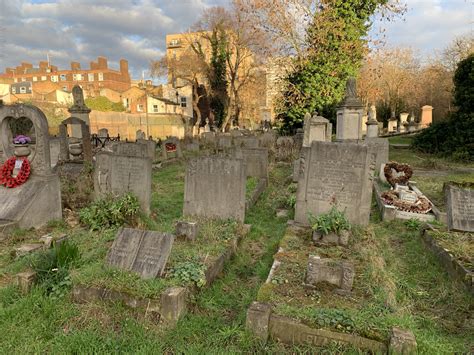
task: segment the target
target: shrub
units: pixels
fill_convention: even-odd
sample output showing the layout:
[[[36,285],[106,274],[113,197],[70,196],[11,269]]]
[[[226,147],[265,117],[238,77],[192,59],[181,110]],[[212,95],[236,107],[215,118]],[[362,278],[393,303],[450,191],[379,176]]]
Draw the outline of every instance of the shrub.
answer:
[[[80,221],[86,225],[92,230],[99,230],[104,228],[108,228],[125,225],[125,223],[132,224],[139,213],[140,207],[137,197],[129,193],[117,198],[110,195],[94,202],[89,206],[81,209],[79,213]]]
[[[332,232],[338,234],[344,230],[350,230],[351,226],[344,213],[340,211],[334,206],[333,206],[328,213],[322,214],[316,217],[310,214],[309,218],[312,229],[319,232],[324,235],[326,235]]]
[[[189,261],[185,261],[178,264],[171,269],[170,276],[178,280],[184,284],[194,283],[199,288],[205,286],[206,282],[205,271],[205,267],[203,264]]]
[[[125,107],[119,102],[120,103],[115,103],[111,101],[106,97],[100,96],[96,97],[93,97],[85,99],[86,106],[93,110],[100,111],[110,111],[121,112],[125,111]]]

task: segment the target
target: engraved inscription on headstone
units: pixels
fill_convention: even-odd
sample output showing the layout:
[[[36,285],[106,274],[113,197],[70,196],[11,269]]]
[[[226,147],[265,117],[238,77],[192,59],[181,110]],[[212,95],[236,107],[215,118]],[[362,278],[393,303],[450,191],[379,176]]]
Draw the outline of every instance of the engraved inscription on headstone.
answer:
[[[115,240],[108,254],[107,259],[108,264],[122,269],[132,271],[140,275],[141,278],[146,279],[155,278],[162,275],[166,265],[174,240],[174,235],[152,231],[140,230],[128,228],[121,228],[118,232]]]
[[[464,188],[460,186],[456,186],[448,183],[445,187],[445,193],[447,209],[448,228],[451,230],[474,232],[474,188]]]
[[[368,224],[369,219],[372,191],[372,181],[375,164],[375,154],[371,154],[366,146],[353,143],[339,143],[313,142],[310,149],[302,150],[295,216],[295,222],[307,225],[309,212],[316,216],[329,211],[335,204],[339,210],[345,211],[347,217],[351,223],[364,225]]]
[[[242,159],[231,159],[219,157],[201,157],[189,161],[187,168],[185,181],[184,204],[183,214],[186,216],[199,216],[223,218],[233,218],[239,221],[243,222],[245,214],[245,201],[246,173],[245,164]]]

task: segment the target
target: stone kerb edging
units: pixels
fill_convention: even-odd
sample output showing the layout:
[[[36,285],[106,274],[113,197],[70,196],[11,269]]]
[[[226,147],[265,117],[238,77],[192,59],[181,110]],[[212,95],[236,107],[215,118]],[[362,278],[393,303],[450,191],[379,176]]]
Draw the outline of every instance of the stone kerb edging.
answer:
[[[265,190],[268,184],[267,179],[261,178],[263,179],[260,179],[251,197],[247,200],[246,201],[245,206],[245,210],[247,211],[255,205],[255,204],[258,200],[260,196]]]
[[[430,234],[437,230],[433,226],[428,224],[426,228],[421,231],[421,238],[426,248],[430,250],[436,257],[440,263],[446,270],[450,275],[458,279],[465,284],[469,291],[474,297],[474,272],[467,269],[460,263],[459,263],[451,253],[440,245],[438,243]]]
[[[440,212],[438,208],[432,202],[432,211],[426,214],[416,213],[398,210],[395,206],[389,205],[384,203],[381,197],[382,191],[377,181],[374,181],[373,188],[378,208],[380,212],[383,221],[388,221],[398,219],[415,219],[419,220],[423,222],[429,222],[434,220],[438,220],[442,222],[446,220],[446,213]],[[413,184],[411,182],[409,185],[413,190],[419,194],[421,194],[420,190]]]
[[[116,302],[120,302],[131,308],[143,310],[146,314],[154,314],[167,325],[174,326],[177,322],[188,311],[188,296],[199,291],[195,286],[180,287],[171,287],[164,290],[162,294],[155,298],[143,298],[131,295],[126,292],[97,287],[89,287],[85,285],[79,284],[73,286],[72,295],[74,301],[78,303],[86,303],[95,301]],[[208,287],[218,276],[223,270],[225,262],[229,260],[234,256],[243,237],[247,235],[250,231],[251,225],[244,225],[242,234],[236,239],[231,244],[223,253],[212,261],[205,271],[206,283]]]

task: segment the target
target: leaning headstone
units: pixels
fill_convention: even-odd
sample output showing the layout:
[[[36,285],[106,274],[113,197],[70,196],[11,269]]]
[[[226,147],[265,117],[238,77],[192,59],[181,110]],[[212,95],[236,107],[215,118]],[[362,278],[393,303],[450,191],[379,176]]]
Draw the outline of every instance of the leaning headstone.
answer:
[[[116,194],[120,195],[131,191],[139,199],[142,210],[146,213],[150,213],[151,186],[152,162],[150,158],[133,156],[119,155],[107,152],[99,152],[96,156],[96,165],[94,173],[94,188],[96,198],[100,198],[108,194]]]
[[[245,214],[245,203],[246,173],[245,164],[242,159],[231,159],[219,157],[201,157],[189,161],[186,172],[184,198],[184,205],[183,214],[186,216],[198,216],[220,218],[224,219],[233,218],[239,221],[243,222]]]
[[[307,271],[305,280],[305,284],[311,286],[318,287],[319,284],[326,283],[337,287],[336,292],[339,293],[349,293],[352,289],[353,281],[355,272],[353,264],[351,262],[344,260],[338,260],[327,258],[321,258],[318,256],[310,255],[308,261]]]
[[[162,275],[172,248],[174,240],[174,236],[170,234],[152,231],[126,228],[121,228],[118,232],[111,248],[107,256],[107,263],[112,266],[137,273],[144,279],[151,279]]]
[[[246,165],[246,176],[249,177],[261,178],[268,179],[268,148],[235,148],[234,154],[236,158],[244,160]]]
[[[372,182],[375,166],[375,155],[365,145],[353,143],[339,143],[313,142],[311,148],[303,149],[300,164],[295,215],[295,221],[300,224],[309,225],[308,214],[317,215],[328,212],[334,205],[345,213],[349,221],[354,224],[367,225],[369,221],[372,193]]]
[[[453,184],[446,184],[444,188],[446,201],[447,211],[448,229],[469,232],[474,232],[474,186],[468,187],[457,186]]]

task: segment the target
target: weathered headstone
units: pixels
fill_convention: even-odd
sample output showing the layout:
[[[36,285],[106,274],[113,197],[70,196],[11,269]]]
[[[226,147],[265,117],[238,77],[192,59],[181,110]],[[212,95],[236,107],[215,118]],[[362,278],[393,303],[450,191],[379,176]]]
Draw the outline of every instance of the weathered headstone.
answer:
[[[102,128],[98,130],[97,136],[100,138],[107,138],[109,135],[108,129],[106,128]]]
[[[355,272],[353,264],[351,262],[344,260],[338,260],[326,258],[320,258],[319,256],[309,255],[307,270],[305,281],[306,285],[317,287],[320,283],[327,283],[337,287],[336,292],[343,293],[349,293],[352,289],[353,281]]]
[[[246,173],[247,177],[252,177],[268,179],[268,148],[235,148],[235,152],[234,154],[236,158],[244,160],[246,165]]]
[[[376,171],[380,171],[379,170],[381,166],[389,161],[389,142],[387,138],[366,138],[365,143],[369,148],[369,152],[376,155],[376,159],[375,166]]]
[[[72,106],[68,110],[72,117],[75,117],[85,123],[89,134],[90,137],[90,132],[89,127],[90,125],[89,114],[92,110],[86,106],[84,99],[83,90],[79,85],[75,85],[72,89],[72,93],[74,102]],[[76,124],[77,120],[71,123],[72,125],[71,129],[73,137],[83,138],[84,128],[82,124],[80,125]]]
[[[300,224],[309,225],[308,214],[318,215],[329,211],[334,205],[345,213],[349,221],[354,224],[366,225],[369,221],[372,193],[372,182],[375,165],[375,154],[371,153],[366,145],[351,143],[339,143],[313,142],[311,148],[303,149],[300,167],[295,215],[295,221]]]
[[[316,112],[312,117],[310,113],[306,113],[304,121],[304,128],[303,147],[310,147],[313,141],[326,141],[330,142],[332,134],[332,125],[328,120],[321,116],[319,116]]]
[[[470,188],[467,187],[457,186],[453,184],[446,184],[444,188],[446,201],[447,211],[448,228],[451,230],[474,232],[474,185]]]
[[[257,137],[251,136],[242,136],[238,137],[234,137],[234,146],[238,147],[251,148],[258,148],[259,146],[259,141]]]
[[[94,173],[94,187],[96,198],[100,198],[109,193],[116,194],[122,194],[131,192],[138,197],[142,210],[146,213],[150,213],[151,185],[152,163],[151,158],[132,156],[118,155],[107,152],[99,152],[96,156],[96,165]]]
[[[196,215],[194,216],[215,217],[224,219],[231,218],[243,222],[245,214],[245,203],[246,173],[245,164],[242,159],[231,159],[219,157],[201,157],[189,161],[187,168],[185,180],[184,205],[183,215],[188,216]]]
[[[121,228],[118,232],[111,248],[107,256],[107,263],[112,266],[137,273],[144,279],[148,279],[155,278],[162,275],[166,265],[174,240],[174,236],[170,234],[152,231],[126,228]]]
[[[140,129],[136,131],[136,140],[145,140],[146,138],[146,136],[144,132]]]
[[[162,159],[165,160],[172,158],[182,158],[183,154],[182,153],[181,147],[181,143],[177,137],[170,137],[168,138],[162,142]]]
[[[218,135],[217,138],[217,144],[219,149],[228,149],[232,147],[232,136],[228,135]]]
[[[21,185],[11,188],[0,186],[0,231],[5,230],[4,226],[11,226],[15,225],[22,228],[41,227],[49,221],[62,218],[61,194],[59,177],[51,170],[50,145],[49,141],[48,122],[43,112],[35,106],[18,104],[14,105],[0,105],[0,142],[2,146],[5,158],[18,157],[17,147],[13,146],[13,134],[10,124],[17,120],[28,118],[32,124],[32,147],[22,146],[21,148],[26,151],[26,157],[30,163],[31,171],[28,180]]]
[[[179,221],[176,223],[176,227],[175,231],[176,237],[184,237],[186,240],[193,241],[197,238],[199,231],[199,226],[197,222]]]
[[[76,117],[71,117],[63,121],[62,121],[59,127],[60,155],[60,161],[66,162],[70,160],[70,155],[74,156],[78,156],[82,154],[83,160],[88,162],[92,162],[92,149],[89,126],[87,125],[85,121],[80,119]],[[75,144],[72,142],[68,142],[67,131],[67,126],[70,125],[74,128],[80,127],[80,135],[73,138],[79,139],[79,144]],[[72,130],[74,135],[75,130]]]
[[[337,111],[336,140],[339,141],[356,141],[362,139],[362,131],[361,127],[362,123],[362,117],[364,114],[364,107],[357,95],[356,86],[356,80],[353,78],[349,78],[347,82],[345,96]]]

